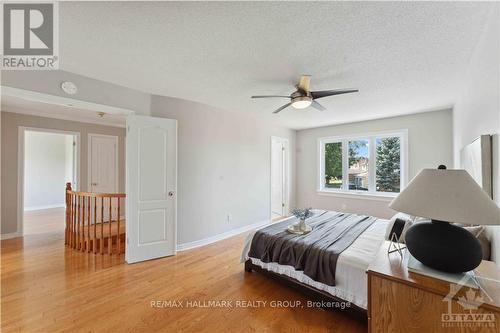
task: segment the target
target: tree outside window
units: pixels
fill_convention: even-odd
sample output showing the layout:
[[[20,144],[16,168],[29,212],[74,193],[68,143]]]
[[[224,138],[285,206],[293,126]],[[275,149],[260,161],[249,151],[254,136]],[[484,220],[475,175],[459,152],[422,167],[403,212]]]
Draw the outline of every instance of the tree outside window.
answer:
[[[322,174],[321,189],[325,189],[374,193],[400,193],[402,184],[402,140],[407,136],[404,132],[392,134],[379,134],[369,135],[359,138],[348,137],[344,138],[327,138],[319,141],[323,155],[321,159],[321,168]]]
[[[325,187],[330,188],[342,188],[342,142],[326,143],[325,146]]]
[[[393,192],[400,193],[400,139],[399,137],[389,137],[385,138],[376,138],[376,190],[379,192]]]

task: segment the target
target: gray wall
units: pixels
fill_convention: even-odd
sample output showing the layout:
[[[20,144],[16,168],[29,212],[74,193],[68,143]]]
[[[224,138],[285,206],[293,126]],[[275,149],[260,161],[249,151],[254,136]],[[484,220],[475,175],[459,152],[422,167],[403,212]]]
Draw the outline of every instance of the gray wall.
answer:
[[[296,198],[298,206],[310,206],[325,209],[373,215],[378,217],[387,218],[393,215],[394,211],[388,208],[389,199],[346,198],[348,197],[319,195],[317,191],[317,180],[319,160],[317,150],[317,139],[323,137],[364,133],[371,132],[401,129],[408,129],[409,181],[413,178],[421,168],[436,168],[440,163],[451,167],[453,162],[452,147],[452,110],[442,110],[397,117],[317,128],[298,131],[296,142],[297,148],[296,167],[297,179]]]
[[[125,129],[123,128],[96,125],[92,124],[53,119],[5,112],[1,112],[1,196],[2,200],[1,221],[1,234],[17,232],[17,199],[18,191],[17,187],[18,173],[18,129],[20,126],[80,132],[81,138],[81,144],[80,167],[81,165],[80,178],[81,190],[87,190],[87,147],[88,133],[114,135],[119,136],[119,192],[125,192]]]
[[[500,125],[500,88],[499,79],[500,67],[499,62],[500,56],[499,52],[500,46],[500,4],[496,4],[485,26],[482,36],[475,49],[471,58],[463,88],[454,109],[454,149],[455,165],[459,167],[461,148],[483,134],[494,134],[493,147],[493,198],[500,206],[500,145],[499,141]],[[500,265],[500,226],[488,227],[488,236],[493,240],[492,259]]]
[[[254,223],[268,220],[270,216],[270,139],[272,135],[290,139],[291,164],[294,165],[295,131],[271,125],[248,114],[224,111],[202,104],[174,98],[152,96],[152,116],[169,118],[178,120],[178,244],[199,240]],[[232,214],[232,221],[227,222],[227,214]],[[293,187],[294,173],[292,168],[291,179]],[[294,199],[292,195],[290,206],[294,207]]]
[[[270,138],[272,135],[290,138],[291,166],[295,165],[294,152],[295,131],[272,125],[265,121],[248,114],[224,111],[205,105],[180,99],[159,97],[64,71],[11,71],[2,73],[2,85],[67,97],[60,89],[61,82],[67,80],[75,82],[79,89],[74,98],[86,101],[130,109],[142,114],[179,119],[178,232],[178,243],[184,243],[199,240],[241,227],[269,219],[270,205]],[[92,125],[4,112],[2,116],[2,234],[16,232],[17,206],[17,126],[29,126],[81,131],[82,135],[81,184],[87,185],[87,140],[86,133],[91,132],[107,134],[120,133],[120,145],[124,143],[124,129]],[[291,169],[291,191],[290,206],[294,207],[294,173]],[[119,158],[123,161],[124,153],[122,145]],[[124,165],[120,171],[120,179],[124,178]],[[125,191],[124,185],[120,184],[120,191]],[[232,217],[231,221],[226,221],[229,213]]]

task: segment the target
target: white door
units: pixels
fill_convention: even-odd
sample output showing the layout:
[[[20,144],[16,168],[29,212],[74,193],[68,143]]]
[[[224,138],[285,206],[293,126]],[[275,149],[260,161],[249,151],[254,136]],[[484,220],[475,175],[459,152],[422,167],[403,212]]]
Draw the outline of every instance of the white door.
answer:
[[[281,217],[286,215],[286,200],[287,202],[286,193],[287,181],[286,172],[287,144],[286,139],[273,137],[271,140],[271,217],[272,219]]]
[[[125,258],[128,263],[132,263],[175,254],[176,250],[176,194],[177,172],[177,121],[168,119],[142,116],[128,116],[127,121],[126,167],[127,171],[126,182],[127,186],[126,229],[127,240]]]
[[[114,193],[118,192],[118,137],[114,136],[101,135],[97,134],[89,134],[89,192],[108,193]]]

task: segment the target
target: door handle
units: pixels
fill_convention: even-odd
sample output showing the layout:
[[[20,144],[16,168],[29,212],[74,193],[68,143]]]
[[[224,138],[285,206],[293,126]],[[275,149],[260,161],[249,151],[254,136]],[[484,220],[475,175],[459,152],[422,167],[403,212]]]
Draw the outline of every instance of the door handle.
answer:
[[[91,183],[92,186],[97,186],[99,184],[97,183]]]
[[[175,194],[175,192],[173,191],[169,191],[168,194],[169,197],[173,197]]]

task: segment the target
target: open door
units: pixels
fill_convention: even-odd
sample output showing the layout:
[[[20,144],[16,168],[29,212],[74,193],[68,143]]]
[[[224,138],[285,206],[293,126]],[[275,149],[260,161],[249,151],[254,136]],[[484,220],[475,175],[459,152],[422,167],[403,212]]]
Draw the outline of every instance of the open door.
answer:
[[[271,140],[271,218],[272,220],[281,218],[287,215],[288,208],[287,205],[287,189],[288,185],[287,183],[288,179],[287,176],[288,142],[285,138],[272,137]]]
[[[127,118],[126,166],[126,191],[127,195],[126,214],[126,232],[127,238],[125,256],[126,263],[132,263],[172,255],[176,253],[176,203],[177,169],[177,120],[134,115]]]

